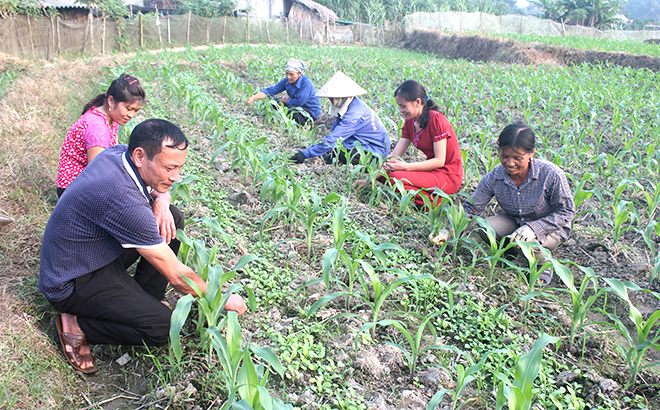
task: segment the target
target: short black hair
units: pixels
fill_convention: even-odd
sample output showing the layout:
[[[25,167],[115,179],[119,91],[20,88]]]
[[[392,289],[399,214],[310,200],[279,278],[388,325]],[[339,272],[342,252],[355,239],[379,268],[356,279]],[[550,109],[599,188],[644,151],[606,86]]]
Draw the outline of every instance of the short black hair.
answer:
[[[169,121],[162,119],[147,119],[135,127],[130,135],[128,147],[128,155],[131,156],[134,150],[139,147],[143,148],[149,160],[152,160],[155,155],[161,152],[164,141],[172,141],[165,146],[172,148],[187,149],[189,142],[179,127]],[[185,144],[183,148],[178,148],[183,144]]]
[[[498,140],[498,145],[500,150],[503,149],[512,148],[518,151],[522,150],[527,153],[532,153],[535,149],[535,135],[532,129],[526,125],[521,123],[514,123],[506,126],[500,134]]]

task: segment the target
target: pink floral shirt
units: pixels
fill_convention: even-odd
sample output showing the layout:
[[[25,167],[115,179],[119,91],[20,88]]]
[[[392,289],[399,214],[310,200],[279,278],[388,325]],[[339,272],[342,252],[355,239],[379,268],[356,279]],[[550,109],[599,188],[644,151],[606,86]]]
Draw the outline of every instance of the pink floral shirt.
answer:
[[[57,188],[66,189],[69,185],[84,169],[88,165],[87,150],[93,147],[100,147],[104,149],[117,144],[118,123],[113,122],[112,127],[108,125],[106,115],[95,107],[93,107],[79,118],[71,127],[67,133],[62,147],[58,169],[57,182]]]

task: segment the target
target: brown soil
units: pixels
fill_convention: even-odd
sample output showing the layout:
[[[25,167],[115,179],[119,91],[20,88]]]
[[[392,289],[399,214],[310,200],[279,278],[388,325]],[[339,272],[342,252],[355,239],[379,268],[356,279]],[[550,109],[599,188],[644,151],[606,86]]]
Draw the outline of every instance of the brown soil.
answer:
[[[404,44],[404,48],[419,51],[429,52],[453,59],[464,59],[474,61],[529,65],[556,65],[560,66],[579,65],[584,63],[597,64],[607,64],[638,69],[644,68],[654,71],[660,71],[660,59],[654,57],[617,52],[588,51],[538,43],[523,43],[509,39],[499,39],[476,35],[462,35],[458,34],[448,35],[437,32],[416,30],[410,34]]]

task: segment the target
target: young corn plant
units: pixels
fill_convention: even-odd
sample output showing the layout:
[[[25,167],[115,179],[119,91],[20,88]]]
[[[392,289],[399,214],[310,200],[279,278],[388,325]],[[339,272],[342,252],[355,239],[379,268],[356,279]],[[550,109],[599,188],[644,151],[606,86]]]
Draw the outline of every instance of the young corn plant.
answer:
[[[491,354],[498,353],[504,353],[509,352],[505,349],[498,349],[489,351],[483,354],[481,359],[478,363],[471,366],[466,369],[465,366],[460,363],[456,365],[456,370],[457,376],[455,389],[442,389],[435,393],[428,404],[426,410],[435,410],[438,405],[442,402],[445,394],[450,393],[452,402],[450,409],[453,410],[457,410],[473,401],[477,398],[470,398],[464,401],[459,406],[458,402],[466,386],[475,380],[478,372],[482,370],[486,360]],[[469,356],[465,356],[469,359]]]
[[[286,404],[280,399],[271,396],[266,386],[269,378],[270,371],[274,371],[283,378],[285,370],[277,355],[268,347],[259,348],[250,346],[249,339],[243,346],[241,342],[241,330],[236,312],[229,312],[224,327],[226,331],[226,338],[221,333],[222,328],[210,327],[208,331],[211,340],[209,353],[211,357],[211,351],[215,351],[227,393],[228,399],[221,408],[222,410],[237,409],[246,409],[263,410],[267,409],[291,410],[294,408],[290,404]],[[264,363],[255,363],[255,357]],[[263,364],[267,364],[268,368]]]
[[[502,238],[499,242],[494,230],[486,218],[477,217],[477,222],[486,234],[488,241],[485,248],[475,242],[485,256],[482,258],[488,263],[489,269],[489,278],[488,287],[491,286],[496,266],[498,262],[504,263],[511,267],[517,268],[517,267],[504,258],[505,253],[510,249],[516,245],[507,238]]]
[[[361,275],[358,277],[361,281],[361,293],[350,293],[342,291],[321,297],[311,306],[306,315],[309,318],[322,306],[341,296],[348,297],[353,297],[362,301],[371,311],[371,322],[374,323],[378,322],[381,309],[383,305],[390,295],[401,286],[412,281],[424,279],[430,279],[437,280],[432,275],[428,274],[404,276],[386,286],[381,281],[372,265],[363,261],[360,266],[365,270],[366,275]],[[372,338],[375,337],[375,328],[372,328]],[[359,318],[361,316],[352,315]]]
[[[203,241],[198,240],[193,243],[195,251],[193,258],[193,263],[198,274],[207,284],[206,294],[202,292],[194,282],[184,277],[186,281],[199,296],[197,300],[199,317],[197,323],[197,330],[201,336],[203,345],[208,344],[208,328],[213,326],[218,327],[224,317],[224,308],[230,295],[242,289],[242,285],[236,283],[231,285],[226,293],[222,294],[222,286],[236,276],[237,271],[243,268],[253,261],[257,259],[256,255],[250,254],[243,256],[231,271],[225,272],[221,265],[211,265],[215,260],[215,246],[210,254],[206,250]],[[170,337],[174,352],[179,361],[181,357],[180,342],[180,331],[190,311],[190,302],[195,298],[189,294],[180,299],[172,315],[172,323],[170,331]],[[179,256],[188,258],[189,249]],[[182,248],[184,243],[182,240]]]
[[[388,242],[386,243],[376,244],[372,242],[368,235],[362,232],[356,232],[359,241],[355,243],[350,254],[343,249],[330,248],[325,252],[322,263],[322,278],[309,281],[308,285],[322,280],[326,286],[326,289],[330,289],[330,282],[334,282],[338,284],[344,284],[347,292],[345,307],[349,311],[351,296],[355,290],[355,285],[360,276],[369,269],[367,266],[368,262],[365,258],[370,254],[374,257],[382,264],[386,264],[386,257],[384,252],[388,250],[403,251],[400,246]],[[346,268],[346,274],[344,278],[333,277],[332,274],[336,269],[337,261],[341,261]]]
[[[507,375],[499,372],[494,372],[495,377],[500,380],[498,387],[496,402],[496,409],[501,410],[508,404],[508,410],[528,410],[531,408],[533,397],[532,389],[534,381],[537,377],[541,368],[542,357],[544,347],[551,343],[555,343],[560,340],[558,337],[553,337],[543,333],[534,344],[529,352],[518,360],[512,382]]]
[[[377,322],[366,323],[357,333],[355,339],[355,348],[357,351],[357,345],[359,340],[358,336],[363,332],[373,329],[377,326],[387,327],[392,326],[402,333],[407,344],[401,343],[396,343],[390,340],[384,342],[400,350],[403,354],[409,369],[409,383],[413,383],[419,357],[426,352],[433,350],[445,350],[455,352],[460,355],[464,354],[461,350],[454,346],[437,344],[437,335],[433,326],[429,321],[442,312],[438,311],[425,317],[416,313],[410,312],[405,314],[413,316],[422,321],[413,337],[402,321],[390,319],[384,319]],[[433,336],[433,344],[423,347],[423,340],[424,332],[427,325]],[[411,323],[411,320],[406,320],[406,323]]]
[[[608,317],[612,322],[607,322],[603,321],[598,323],[612,328],[618,331],[624,338],[627,343],[627,347],[623,344],[616,345],[619,349],[624,357],[630,372],[630,378],[625,387],[626,389],[634,384],[640,371],[648,367],[660,366],[660,361],[654,362],[647,364],[641,364],[648,350],[652,348],[660,351],[660,335],[651,331],[660,320],[660,310],[654,312],[647,320],[643,320],[642,316],[638,309],[634,306],[628,295],[628,289],[636,291],[645,291],[651,293],[660,300],[660,295],[650,291],[642,289],[634,283],[628,282],[622,282],[617,279],[606,278],[605,281],[610,287],[608,290],[612,291],[627,303],[629,308],[629,317],[631,321],[635,326],[635,336],[633,337],[628,329],[616,315],[608,312],[603,309],[598,309],[597,311]],[[652,337],[653,333],[657,334]]]
[[[570,303],[566,303],[560,298],[552,297],[564,310],[571,319],[571,324],[568,335],[569,337],[569,350],[573,347],[576,335],[579,332],[586,326],[585,321],[588,314],[598,299],[607,294],[607,288],[599,288],[598,280],[599,278],[591,268],[580,266],[574,263],[584,274],[584,278],[578,290],[575,286],[574,277],[570,269],[557,260],[551,259],[553,268],[555,272],[565,285],[567,289],[559,288],[555,290],[569,294],[570,298]]]

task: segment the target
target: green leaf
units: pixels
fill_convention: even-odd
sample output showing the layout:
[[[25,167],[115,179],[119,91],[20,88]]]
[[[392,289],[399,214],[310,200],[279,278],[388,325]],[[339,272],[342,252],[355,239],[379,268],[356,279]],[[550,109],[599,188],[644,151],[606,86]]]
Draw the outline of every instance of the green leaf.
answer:
[[[524,390],[527,385],[531,386],[538,375],[541,367],[541,361],[544,347],[548,344],[557,342],[560,339],[557,337],[553,337],[543,333],[534,344],[529,352],[519,360],[516,368],[513,386],[518,388]]]
[[[450,390],[443,388],[434,394],[434,395],[429,402],[427,406],[426,410],[435,410],[437,406],[441,403],[444,396]]]
[[[170,337],[171,346],[177,361],[181,361],[182,355],[182,350],[180,342],[180,332],[189,314],[194,297],[189,294],[180,298],[171,316],[170,331],[169,333]]]
[[[284,376],[285,369],[280,360],[274,352],[268,347],[259,348],[255,347],[250,347],[256,357],[268,363],[281,377],[285,377]]]

